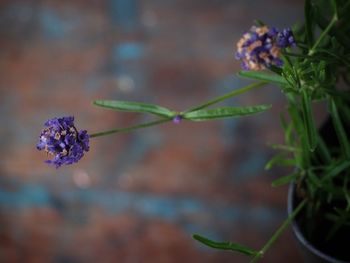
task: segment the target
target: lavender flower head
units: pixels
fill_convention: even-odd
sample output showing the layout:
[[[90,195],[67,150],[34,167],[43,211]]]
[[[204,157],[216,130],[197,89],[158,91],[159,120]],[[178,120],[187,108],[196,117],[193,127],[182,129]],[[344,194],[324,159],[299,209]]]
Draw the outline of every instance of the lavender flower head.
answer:
[[[278,67],[282,67],[283,62],[280,58],[281,49],[286,47],[295,45],[294,37],[292,31],[289,29],[285,29],[280,31],[275,28],[269,28],[266,26],[252,26],[250,31],[244,34],[242,38],[238,41],[237,46],[236,59],[241,60],[241,65],[243,69],[248,70],[260,70],[271,67],[273,65]]]
[[[37,146],[37,150],[44,150],[48,155],[52,155],[53,158],[50,160],[46,160],[45,162],[53,165],[57,168],[65,164],[66,165],[74,163],[79,161],[83,156],[85,151],[89,151],[89,136],[86,130],[82,130],[78,131],[74,125],[74,117],[71,116],[67,117],[49,119],[44,125],[45,127],[41,132]]]

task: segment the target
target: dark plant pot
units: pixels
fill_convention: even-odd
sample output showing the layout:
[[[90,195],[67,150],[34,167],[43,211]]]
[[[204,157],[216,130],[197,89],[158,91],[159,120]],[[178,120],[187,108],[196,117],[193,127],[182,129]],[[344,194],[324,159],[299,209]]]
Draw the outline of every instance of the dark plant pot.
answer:
[[[350,263],[349,261],[345,261],[339,260],[320,251],[307,240],[302,232],[297,220],[293,220],[291,224],[294,234],[296,238],[305,263]],[[289,187],[288,196],[288,202],[287,207],[288,211],[288,215],[290,215],[296,206],[296,186],[293,182]],[[319,230],[322,231],[322,229]]]

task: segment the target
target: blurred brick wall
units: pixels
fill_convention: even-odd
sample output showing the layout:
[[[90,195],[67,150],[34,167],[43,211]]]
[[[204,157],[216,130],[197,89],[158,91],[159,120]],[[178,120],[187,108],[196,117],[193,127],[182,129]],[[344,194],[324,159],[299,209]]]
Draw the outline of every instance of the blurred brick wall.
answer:
[[[273,153],[265,142],[281,142],[283,138],[279,123],[279,110],[283,108],[283,100],[276,87],[267,87],[228,101],[226,105],[247,105],[272,102],[274,110],[254,117],[202,123],[167,124],[131,133],[93,139],[90,151],[79,164],[57,170],[44,164],[45,154],[36,151],[35,145],[44,120],[56,116],[75,115],[78,128],[92,132],[144,122],[148,119],[140,114],[119,113],[92,107],[90,101],[100,98],[140,101],[159,104],[178,110],[182,110],[233,89],[241,87],[249,82],[235,76],[240,64],[233,59],[235,42],[256,18],[281,28],[290,25],[302,17],[302,2],[289,0],[242,1],[212,0],[137,0],[23,1],[0,1],[0,121],[0,262],[247,262],[248,258],[234,253],[213,251],[198,244],[190,238],[193,233],[199,233],[217,240],[229,240],[260,248],[286,216],[285,206],[286,188],[270,188],[271,181],[285,171],[276,169],[271,172],[263,171],[264,164]],[[300,262],[291,233],[287,231],[261,262]]]

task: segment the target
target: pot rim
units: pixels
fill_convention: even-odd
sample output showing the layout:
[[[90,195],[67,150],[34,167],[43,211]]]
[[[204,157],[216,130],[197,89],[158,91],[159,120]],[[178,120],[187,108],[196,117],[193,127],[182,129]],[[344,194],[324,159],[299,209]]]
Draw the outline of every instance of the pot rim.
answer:
[[[336,259],[333,257],[326,254],[322,252],[316,248],[305,238],[300,229],[299,226],[295,220],[292,220],[291,223],[292,228],[295,235],[299,242],[305,247],[313,254],[318,257],[324,260],[326,260],[332,263],[349,263],[349,262]],[[290,215],[293,211],[294,204],[294,200],[293,196],[296,186],[294,182],[289,185],[288,194],[288,200],[287,207],[288,215]]]

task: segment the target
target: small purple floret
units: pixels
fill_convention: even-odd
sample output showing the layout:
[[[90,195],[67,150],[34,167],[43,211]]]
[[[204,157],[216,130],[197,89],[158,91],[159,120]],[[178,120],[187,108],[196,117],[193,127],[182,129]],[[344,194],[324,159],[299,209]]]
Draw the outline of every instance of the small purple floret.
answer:
[[[176,124],[180,124],[180,123],[182,119],[183,118],[179,115],[175,116],[173,119],[173,123]]]
[[[78,131],[74,125],[74,117],[70,116],[68,117],[56,118],[50,119],[44,123],[45,128],[41,132],[37,146],[37,150],[45,150],[46,153],[53,156],[51,160],[46,160],[45,162],[53,165],[57,168],[63,165],[66,165],[78,162],[84,155],[84,151],[89,151],[89,136],[86,130],[82,130]]]
[[[277,34],[277,40],[276,38],[277,44],[280,48],[284,48],[296,45],[293,33],[291,29],[289,28],[285,28],[287,29],[284,29]]]
[[[268,36],[271,37],[276,37],[276,36],[279,32],[277,28],[273,27],[269,29],[267,33]]]

